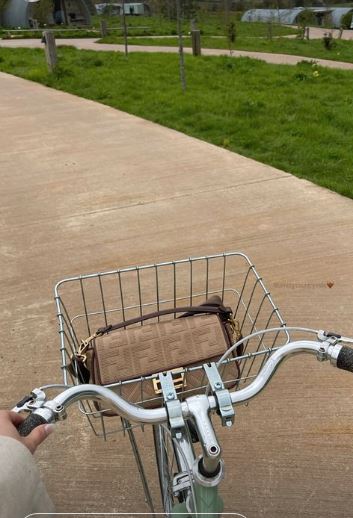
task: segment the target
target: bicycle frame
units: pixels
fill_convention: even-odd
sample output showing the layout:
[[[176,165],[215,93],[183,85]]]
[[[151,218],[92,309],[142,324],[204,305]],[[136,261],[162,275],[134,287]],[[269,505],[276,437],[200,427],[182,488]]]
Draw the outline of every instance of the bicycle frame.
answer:
[[[188,498],[184,502],[174,505],[171,515],[173,518],[181,514],[187,514],[197,517],[198,513],[207,518],[211,517],[220,516],[224,507],[222,498],[218,493],[218,487],[223,477],[223,462],[220,456],[221,451],[219,447],[219,453],[212,460],[214,465],[216,460],[219,467],[217,471],[217,464],[214,477],[207,477],[200,472],[200,464],[204,458],[200,457],[195,457],[193,449],[189,441],[188,435],[184,432],[179,438],[174,439],[176,446],[176,454],[178,458],[178,463],[188,475],[188,479],[193,478],[193,482],[189,480],[190,486]],[[177,485],[175,489],[179,489]]]

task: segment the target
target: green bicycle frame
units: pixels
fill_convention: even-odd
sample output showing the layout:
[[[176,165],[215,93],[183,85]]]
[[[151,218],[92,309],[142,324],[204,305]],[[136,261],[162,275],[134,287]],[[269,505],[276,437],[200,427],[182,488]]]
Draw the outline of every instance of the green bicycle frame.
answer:
[[[218,495],[218,486],[209,487],[200,485],[196,482],[194,485],[194,493],[196,502],[196,512],[189,512],[186,506],[186,502],[174,505],[172,513],[172,518],[177,518],[181,514],[189,516],[192,518],[197,518],[199,514],[204,518],[216,518],[220,517],[224,507],[222,498]]]

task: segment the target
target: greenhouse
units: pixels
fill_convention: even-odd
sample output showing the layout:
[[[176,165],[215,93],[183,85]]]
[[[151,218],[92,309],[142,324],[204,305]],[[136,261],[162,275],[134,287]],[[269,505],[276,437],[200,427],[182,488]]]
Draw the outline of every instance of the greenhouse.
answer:
[[[333,27],[337,28],[341,27],[343,23],[343,19],[346,15],[350,13],[350,21],[351,19],[350,27],[353,28],[352,25],[352,21],[353,9],[352,7],[349,7],[345,8],[336,8],[332,10],[331,14],[331,18]]]
[[[252,9],[245,12],[242,17],[240,21],[251,22],[271,22],[283,24],[292,25],[297,23],[297,19],[299,15],[304,10],[303,6],[291,9]]]
[[[343,22],[343,17],[348,14],[353,12],[353,8],[338,8],[312,7],[308,8],[299,7],[291,9],[252,9],[245,12],[242,17],[241,20],[245,22],[270,22],[288,25],[297,25],[300,21],[300,15],[305,11],[310,11],[316,20],[316,24],[320,26],[325,24],[326,20],[333,28],[340,28]],[[351,28],[353,28],[352,21],[351,22]]]

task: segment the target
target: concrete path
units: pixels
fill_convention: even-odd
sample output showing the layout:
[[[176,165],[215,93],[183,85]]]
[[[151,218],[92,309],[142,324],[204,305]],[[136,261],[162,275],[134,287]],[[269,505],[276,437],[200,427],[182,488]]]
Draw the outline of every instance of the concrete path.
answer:
[[[332,33],[333,36],[336,40],[339,36],[339,30],[337,29],[328,29],[317,27],[310,27],[310,39],[319,39],[323,37],[325,33]],[[341,39],[346,40],[353,40],[353,31],[351,30],[344,30],[342,33]]]
[[[352,316],[353,312],[353,201],[263,164],[114,109],[5,74],[0,74],[0,169],[1,195],[0,222],[1,335],[0,406],[9,408],[30,389],[41,384],[61,380],[58,337],[52,289],[56,281],[67,276],[234,249],[246,252],[257,266],[288,323],[331,329],[353,336]],[[265,392],[247,408],[239,407],[235,428],[219,431],[225,457],[227,477],[222,486],[227,511],[237,511],[249,518],[317,518],[348,517],[352,516],[353,458],[353,376],[311,359],[299,357],[286,363]],[[107,444],[93,437],[86,422],[75,410],[36,454],[44,477],[59,512],[147,512],[127,438],[115,437]],[[137,434],[150,473],[154,472],[150,430]],[[157,480],[153,477],[152,494],[158,495]]]
[[[338,39],[339,37],[339,33],[340,33],[339,29],[329,29],[317,27],[309,27],[310,31],[309,32],[310,39],[318,39],[323,38],[323,36],[327,33],[332,33],[334,39]],[[343,30],[341,37],[342,40],[352,40],[353,38],[353,31],[351,30]],[[291,34],[290,35],[282,36],[290,39],[294,39],[298,36],[295,34]],[[292,28],[292,26],[287,26]]]
[[[284,54],[276,54],[236,50],[231,54],[235,57],[243,56],[262,60],[269,63],[278,64],[296,65],[300,61],[314,59],[309,57],[299,56]],[[70,45],[79,49],[101,51],[115,51],[124,52],[124,46],[115,44],[99,44],[95,38],[78,38],[76,39],[58,39],[56,43],[60,46]],[[24,39],[22,40],[0,40],[0,47],[15,48],[45,48],[39,39]],[[165,46],[151,46],[129,45],[129,52],[153,52],[174,53],[178,52],[178,48]],[[322,66],[348,70],[353,70],[353,63],[349,63],[315,58],[315,62]],[[202,49],[203,55],[212,56],[229,55],[229,51],[220,49]],[[186,53],[191,54],[191,48],[185,48]]]

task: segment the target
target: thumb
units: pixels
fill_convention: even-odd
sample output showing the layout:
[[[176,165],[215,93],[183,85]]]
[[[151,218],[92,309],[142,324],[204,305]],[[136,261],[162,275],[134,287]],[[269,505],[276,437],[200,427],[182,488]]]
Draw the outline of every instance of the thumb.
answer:
[[[43,442],[54,429],[54,425],[50,424],[44,424],[46,425],[41,425],[35,428],[27,437],[23,438],[24,443],[31,452],[33,454],[38,446]]]

